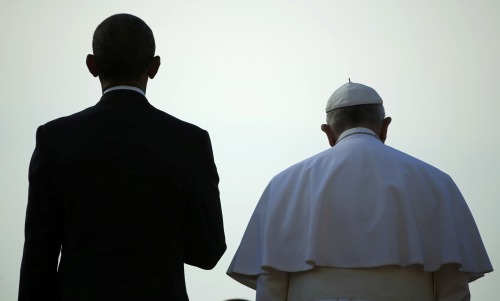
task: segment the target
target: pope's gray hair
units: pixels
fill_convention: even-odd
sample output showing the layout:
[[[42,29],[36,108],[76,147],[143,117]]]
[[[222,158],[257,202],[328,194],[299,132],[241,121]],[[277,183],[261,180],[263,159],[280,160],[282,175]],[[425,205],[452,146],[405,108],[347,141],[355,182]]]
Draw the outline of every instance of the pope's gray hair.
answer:
[[[338,135],[348,129],[363,125],[367,127],[367,125],[376,127],[380,126],[381,122],[385,117],[385,110],[382,104],[367,104],[365,105],[358,105],[338,108],[328,112],[326,118],[327,124],[331,126],[334,132]]]

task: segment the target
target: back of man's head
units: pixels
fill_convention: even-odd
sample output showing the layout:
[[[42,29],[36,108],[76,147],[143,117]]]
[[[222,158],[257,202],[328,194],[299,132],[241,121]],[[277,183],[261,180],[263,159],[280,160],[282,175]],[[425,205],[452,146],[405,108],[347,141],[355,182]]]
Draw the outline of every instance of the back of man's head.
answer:
[[[93,36],[92,46],[97,66],[99,69],[99,75],[102,79],[109,80],[127,80],[139,78],[145,71],[154,56],[155,50],[155,41],[152,31],[146,23],[138,17],[128,14],[116,14],[105,19],[96,29]]]

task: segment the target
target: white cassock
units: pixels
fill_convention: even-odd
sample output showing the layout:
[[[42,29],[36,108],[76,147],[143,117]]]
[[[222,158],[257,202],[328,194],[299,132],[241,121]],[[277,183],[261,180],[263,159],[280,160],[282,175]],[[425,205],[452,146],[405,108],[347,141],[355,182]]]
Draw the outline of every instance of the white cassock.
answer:
[[[286,278],[324,268],[334,268],[349,272],[382,267],[418,268],[423,274],[430,275],[445,266],[454,266],[459,275],[465,275],[465,283],[470,282],[493,270],[472,214],[458,188],[448,175],[428,164],[383,144],[372,131],[362,128],[356,128],[344,132],[335,146],[288,168],[274,177],[266,188],[253,213],[239,247],[227,272],[229,276],[255,290],[258,281],[264,281],[267,276],[276,272]],[[283,300],[301,300],[289,296]],[[285,287],[289,295],[293,288]],[[347,277],[332,275],[342,280]],[[332,296],[336,298],[347,298],[344,296]]]

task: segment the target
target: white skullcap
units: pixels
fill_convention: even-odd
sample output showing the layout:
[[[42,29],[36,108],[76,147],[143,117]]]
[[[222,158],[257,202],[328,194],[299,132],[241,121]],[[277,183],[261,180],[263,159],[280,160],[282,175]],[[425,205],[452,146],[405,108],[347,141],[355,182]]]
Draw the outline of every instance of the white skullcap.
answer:
[[[382,98],[379,95],[374,89],[363,84],[355,83],[349,81],[334,92],[328,100],[326,108],[326,112],[339,108],[343,107],[359,105],[366,104],[383,104]]]

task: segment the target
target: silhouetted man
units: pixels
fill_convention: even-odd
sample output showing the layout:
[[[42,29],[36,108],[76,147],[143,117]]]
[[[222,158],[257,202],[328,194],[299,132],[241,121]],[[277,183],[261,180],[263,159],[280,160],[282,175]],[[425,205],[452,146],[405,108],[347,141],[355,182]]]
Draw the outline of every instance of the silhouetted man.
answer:
[[[153,107],[145,97],[148,78],[154,78],[160,66],[160,57],[155,56],[155,43],[152,31],[140,18],[126,14],[118,14],[105,19],[96,29],[92,41],[93,55],[88,55],[86,63],[91,74],[100,79],[103,96],[96,105],[73,115],[57,119],[39,127],[36,136],[36,145],[29,168],[29,193],[25,229],[25,241],[20,280],[19,300],[66,300],[70,301],[87,300],[188,300],[184,278],[184,263],[206,269],[213,269],[226,249],[218,187],[218,177],[208,133],[204,130],[175,118]]]

